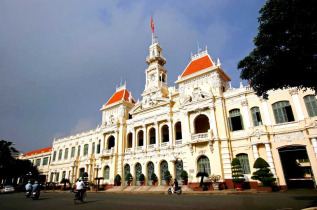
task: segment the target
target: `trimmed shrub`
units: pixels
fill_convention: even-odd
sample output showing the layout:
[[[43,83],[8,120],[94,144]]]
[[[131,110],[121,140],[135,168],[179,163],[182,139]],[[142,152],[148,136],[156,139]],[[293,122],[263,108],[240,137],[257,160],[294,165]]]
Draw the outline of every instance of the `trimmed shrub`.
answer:
[[[232,182],[237,183],[243,183],[245,180],[242,169],[241,164],[238,158],[234,158],[232,161],[231,166],[232,164]]]
[[[254,172],[252,177],[251,178],[251,179],[260,181],[264,186],[272,186],[273,184],[276,180],[277,179],[272,176],[274,176],[271,172],[269,168],[269,164],[262,158],[258,157],[253,166],[253,168],[255,168],[258,170]]]

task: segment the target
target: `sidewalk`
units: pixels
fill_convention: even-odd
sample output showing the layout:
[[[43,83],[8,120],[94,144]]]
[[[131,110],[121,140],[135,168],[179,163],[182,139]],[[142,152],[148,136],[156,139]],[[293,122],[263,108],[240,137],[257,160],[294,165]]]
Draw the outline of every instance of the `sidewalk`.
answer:
[[[91,191],[89,190],[85,192],[89,193],[95,193],[116,194],[167,194],[168,188],[168,186],[116,186],[114,187],[104,191]],[[252,189],[245,190],[241,191],[233,190],[234,189],[226,190],[220,190],[198,191],[194,191],[186,186],[182,186],[182,194],[187,195],[217,195],[248,194],[269,193],[264,191],[259,191]],[[54,193],[68,193],[71,191],[65,191],[55,190]],[[52,189],[49,191],[45,191],[48,193],[53,193]]]

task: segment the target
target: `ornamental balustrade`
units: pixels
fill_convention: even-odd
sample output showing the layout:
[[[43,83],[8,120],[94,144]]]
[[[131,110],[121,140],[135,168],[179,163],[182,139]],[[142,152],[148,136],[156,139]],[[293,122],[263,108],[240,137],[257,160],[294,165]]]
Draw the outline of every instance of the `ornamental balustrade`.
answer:
[[[113,154],[114,154],[114,148],[113,147],[110,149],[104,149],[102,154],[104,155],[102,156],[109,156]]]
[[[169,146],[169,142],[162,142],[161,145],[162,148],[167,147]]]
[[[182,140],[180,139],[175,141],[175,145],[182,145]]]
[[[134,151],[138,152],[141,152],[143,150],[143,146],[139,146],[135,148],[137,149]]]
[[[146,57],[146,61],[150,60],[148,59],[157,58],[163,58],[161,59],[166,60],[165,57],[164,57],[161,55],[156,54],[154,55],[149,55]]]
[[[131,153],[133,151],[132,148],[126,148],[125,151],[125,153]]]
[[[191,135],[191,139],[192,141],[203,140],[207,140],[211,138],[211,136],[209,132],[205,133],[203,133],[193,134]]]
[[[147,149],[150,150],[152,150],[156,148],[156,145],[154,144],[149,144],[151,145],[147,145]]]

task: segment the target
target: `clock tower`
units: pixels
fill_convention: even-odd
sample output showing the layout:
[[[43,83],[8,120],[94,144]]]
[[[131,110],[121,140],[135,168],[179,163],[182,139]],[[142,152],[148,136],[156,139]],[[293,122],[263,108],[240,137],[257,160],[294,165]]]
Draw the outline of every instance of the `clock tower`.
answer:
[[[154,30],[154,26],[153,25],[152,32],[152,43],[149,48],[149,54],[146,59],[147,64],[149,65],[147,69],[145,71],[146,77],[146,81],[145,88],[143,94],[142,93],[143,98],[149,96],[164,97],[168,97],[167,73],[167,71],[164,67],[166,60],[163,56],[162,53],[162,48],[159,44],[157,40],[157,36],[153,34]]]

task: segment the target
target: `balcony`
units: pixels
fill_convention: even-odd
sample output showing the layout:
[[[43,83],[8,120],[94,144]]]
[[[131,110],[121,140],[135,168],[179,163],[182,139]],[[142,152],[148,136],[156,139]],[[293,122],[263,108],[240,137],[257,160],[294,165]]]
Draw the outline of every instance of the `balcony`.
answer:
[[[144,148],[143,146],[139,146],[137,147],[136,147],[135,151],[138,152],[142,152]]]
[[[208,131],[207,133],[203,133],[193,134],[191,136],[191,141],[194,142],[206,141],[210,139],[211,139],[211,135]]]
[[[166,63],[166,59],[161,55],[156,54],[154,55],[148,55],[146,58],[146,62],[149,63],[152,61],[156,60],[160,60],[165,64]]]
[[[154,150],[156,148],[156,144],[149,144],[151,145],[147,145],[147,150]]]
[[[178,139],[180,140],[176,140],[175,143],[176,146],[181,145],[182,145],[182,139]]]
[[[169,145],[169,142],[165,142],[161,143],[161,148],[164,148],[169,147],[170,143]]]
[[[133,149],[134,148],[126,148],[125,151],[125,153],[132,153]]]
[[[114,154],[114,148],[113,147],[110,149],[104,149],[102,153],[103,156],[110,156]]]

